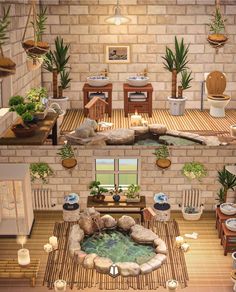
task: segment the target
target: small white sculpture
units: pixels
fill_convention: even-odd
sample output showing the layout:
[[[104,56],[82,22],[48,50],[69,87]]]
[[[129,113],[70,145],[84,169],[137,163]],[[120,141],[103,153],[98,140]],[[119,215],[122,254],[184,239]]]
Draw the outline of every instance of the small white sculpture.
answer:
[[[85,139],[85,138],[94,137],[95,135],[95,130],[97,129],[98,125],[96,121],[94,121],[96,120],[86,119],[83,124],[80,125],[79,128],[75,129],[75,135],[80,138]]]

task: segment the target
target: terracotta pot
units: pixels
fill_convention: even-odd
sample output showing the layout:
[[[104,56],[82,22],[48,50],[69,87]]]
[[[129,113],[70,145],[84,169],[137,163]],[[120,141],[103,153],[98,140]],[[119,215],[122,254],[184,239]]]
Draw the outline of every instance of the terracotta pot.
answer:
[[[99,202],[97,203],[102,202],[103,202],[105,198],[105,197],[106,196],[102,195],[97,196],[99,195],[94,195],[93,197],[93,201],[95,202]]]
[[[169,159],[159,158],[161,159],[157,159],[156,161],[156,165],[161,168],[164,169],[168,168],[169,166],[170,168],[171,162]]]
[[[74,168],[77,164],[77,160],[74,158],[65,158],[67,159],[63,159],[62,162],[62,166],[68,169]]]
[[[14,133],[16,137],[21,138],[31,137],[34,136],[35,132],[37,128],[37,125],[36,124],[28,125],[26,126],[28,127],[24,127],[20,124],[16,124],[18,125],[13,125],[11,128],[11,129]]]
[[[208,40],[214,42],[218,43],[225,42],[226,42],[228,38],[227,37],[226,35],[222,34],[211,34],[209,35],[208,36]]]

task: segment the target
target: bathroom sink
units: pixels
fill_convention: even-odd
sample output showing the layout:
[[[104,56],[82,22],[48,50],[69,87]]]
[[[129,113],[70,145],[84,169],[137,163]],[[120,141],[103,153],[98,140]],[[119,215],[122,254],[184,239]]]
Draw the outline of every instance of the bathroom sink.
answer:
[[[99,87],[106,86],[110,81],[109,77],[101,76],[89,76],[91,77],[87,77],[87,81],[89,85],[95,87]]]
[[[127,81],[130,86],[138,86],[143,87],[141,86],[146,86],[149,81],[149,78],[144,76],[129,76],[131,77],[127,78]]]
[[[231,231],[236,232],[236,218],[230,218],[226,220],[225,223],[227,228]]]
[[[236,205],[232,203],[224,203],[220,205],[220,210],[223,214],[228,215],[235,215],[236,213]]]

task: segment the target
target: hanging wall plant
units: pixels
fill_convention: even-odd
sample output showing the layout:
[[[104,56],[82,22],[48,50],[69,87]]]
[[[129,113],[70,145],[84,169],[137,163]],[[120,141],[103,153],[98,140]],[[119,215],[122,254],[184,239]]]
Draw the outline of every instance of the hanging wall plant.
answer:
[[[227,42],[228,38],[226,32],[225,25],[226,19],[224,19],[221,13],[220,9],[221,8],[217,5],[210,24],[208,24],[210,33],[209,34],[207,39],[211,46],[212,46],[217,49],[220,47],[221,47]]]
[[[68,169],[74,168],[77,164],[77,159],[76,161],[74,150],[71,145],[66,143],[67,144],[64,144],[62,148],[58,149],[61,150],[57,153],[61,158],[62,163],[63,167],[64,167]]]
[[[203,178],[207,175],[207,171],[205,167],[202,163],[196,162],[188,162],[190,163],[185,163],[182,169],[182,174],[190,180],[196,179],[200,181]]]
[[[47,163],[33,163],[31,164],[30,165],[30,169],[31,181],[33,182],[37,179],[41,180],[43,184],[44,184],[48,183],[48,177],[53,175],[53,171],[49,166]]]
[[[2,47],[9,38],[7,35],[7,30],[10,24],[10,7],[9,5],[7,9],[3,8],[3,16],[0,20],[0,78],[2,77],[6,77],[10,75],[15,74],[16,66],[16,65],[11,59],[4,56]]]
[[[32,57],[27,60],[28,62],[32,61],[32,66],[35,66],[42,62],[41,61],[42,56],[48,52],[49,48],[49,46],[47,42],[43,42],[42,39],[42,35],[46,29],[45,25],[47,18],[46,16],[47,8],[40,7],[39,13],[37,15],[35,2],[33,2],[30,8],[22,40],[22,46],[25,50],[27,54],[27,55]],[[33,17],[33,21],[31,21],[32,26],[34,31],[34,39],[26,40],[25,39],[26,31],[28,27],[31,15],[31,13]]]
[[[166,168],[170,167],[171,163],[170,159],[168,159],[168,158],[170,154],[169,153],[168,147],[165,145],[163,145],[159,147],[161,148],[156,149],[154,153],[153,153],[156,157],[156,165],[161,168],[164,169],[168,169]]]

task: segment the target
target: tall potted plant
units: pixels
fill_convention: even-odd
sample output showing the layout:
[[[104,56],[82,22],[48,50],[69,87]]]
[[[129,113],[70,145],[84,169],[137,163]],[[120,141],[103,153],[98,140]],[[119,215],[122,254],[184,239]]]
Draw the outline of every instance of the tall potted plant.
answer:
[[[222,185],[223,191],[223,198],[224,202],[227,202],[227,198],[228,192],[230,189],[234,191],[236,187],[236,176],[228,171],[227,171],[225,167],[223,167],[223,169],[219,171],[218,172],[218,182]],[[221,195],[222,197],[222,194]]]
[[[55,40],[55,49],[54,51],[50,50],[45,56],[44,69],[52,73],[53,77],[53,97],[49,99],[53,102],[57,102],[63,110],[66,110],[68,106],[68,97],[64,97],[63,94],[63,89],[69,88],[69,84],[71,80],[69,77],[70,72],[68,64],[69,58],[70,60],[70,55],[68,54],[69,48],[71,46],[64,44],[64,39],[58,36]],[[58,74],[60,77],[60,85],[58,85]]]
[[[174,50],[172,50],[168,47],[166,47],[166,52],[165,56],[162,57],[164,60],[163,64],[165,69],[172,73],[172,84],[171,97],[168,97],[169,102],[170,106],[170,113],[173,115],[182,115],[184,114],[186,98],[182,96],[176,95],[177,87],[177,75],[182,72],[186,71],[188,62],[190,61],[186,58],[188,58],[189,46],[184,44],[184,39],[182,38],[180,42],[178,40],[176,36],[175,39],[175,46]],[[192,79],[190,77],[188,80],[188,86],[190,85],[189,84]],[[181,87],[184,89],[182,85],[181,83]],[[189,73],[187,73],[188,77]],[[190,87],[185,88],[186,89]],[[182,79],[183,81],[183,76]]]

